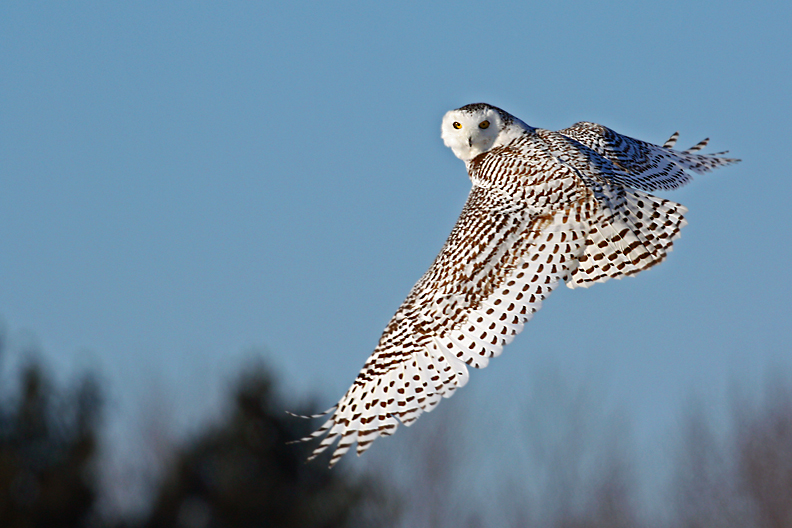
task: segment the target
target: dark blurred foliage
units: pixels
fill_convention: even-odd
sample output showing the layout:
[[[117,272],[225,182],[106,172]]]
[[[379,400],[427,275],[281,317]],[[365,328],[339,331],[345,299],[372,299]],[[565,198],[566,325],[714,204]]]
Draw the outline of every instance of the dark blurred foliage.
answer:
[[[7,528],[60,527],[92,526],[95,521],[93,513],[98,494],[94,464],[98,442],[97,435],[98,413],[100,405],[98,386],[91,377],[84,379],[68,390],[55,390],[41,369],[34,363],[22,370],[19,395],[2,394],[3,399],[0,408],[0,526]]]
[[[100,512],[102,459],[98,452],[100,388],[93,378],[88,376],[67,389],[57,389],[39,365],[33,363],[19,372],[20,382],[10,383],[0,391],[0,528],[135,527],[233,528],[238,527],[313,527],[392,526],[398,518],[394,500],[373,477],[351,476],[340,467],[330,470],[324,461],[305,462],[312,446],[290,442],[309,434],[316,423],[285,414],[286,406],[277,400],[269,373],[263,366],[245,369],[245,374],[232,388],[233,400],[225,420],[206,429],[184,445],[174,445],[153,491],[154,503],[149,511],[101,517]],[[3,351],[0,339],[0,368],[3,364]],[[294,409],[307,415],[315,409]]]
[[[313,422],[289,416],[274,395],[271,380],[266,370],[260,367],[247,370],[234,390],[234,407],[225,422],[204,433],[179,453],[161,488],[146,526],[153,527],[217,528],[222,527],[303,527],[390,526],[396,522],[396,508],[381,484],[368,477],[350,478],[340,467],[329,471],[325,460],[305,463],[313,445],[289,442],[307,435],[316,427]]]

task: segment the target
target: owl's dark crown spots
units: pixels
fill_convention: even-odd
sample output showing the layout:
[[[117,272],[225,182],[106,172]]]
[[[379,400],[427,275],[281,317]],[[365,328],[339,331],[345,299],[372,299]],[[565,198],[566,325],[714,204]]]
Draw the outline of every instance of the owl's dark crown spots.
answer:
[[[474,103],[459,108],[458,110],[466,112],[471,114],[477,112],[489,110],[493,110],[497,112],[503,121],[503,125],[507,126],[512,123],[513,120],[511,115],[499,108],[489,104],[485,103]]]

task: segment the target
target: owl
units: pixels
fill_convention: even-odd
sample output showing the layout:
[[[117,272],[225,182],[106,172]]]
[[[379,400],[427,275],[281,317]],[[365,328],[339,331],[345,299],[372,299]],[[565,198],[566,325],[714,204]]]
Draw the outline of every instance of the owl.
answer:
[[[469,368],[483,368],[507,346],[541,307],[544,299],[562,282],[572,289],[636,274],[663,261],[686,222],[684,205],[650,195],[646,191],[676,188],[690,181],[690,172],[702,173],[740,160],[722,157],[725,152],[709,155],[698,154],[708,139],[684,151],[673,150],[678,133],[660,146],[627,137],[601,125],[584,121],[557,132],[532,127],[497,107],[479,102],[447,112],[442,120],[441,138],[464,163],[473,186],[458,220],[438,256],[410,292],[385,329],[377,345],[343,398],[330,410],[310,418],[327,418],[318,430],[301,441],[322,437],[310,460],[338,441],[330,461],[331,467],[355,444],[359,456],[379,437],[393,434],[400,423],[408,426],[468,382]]]

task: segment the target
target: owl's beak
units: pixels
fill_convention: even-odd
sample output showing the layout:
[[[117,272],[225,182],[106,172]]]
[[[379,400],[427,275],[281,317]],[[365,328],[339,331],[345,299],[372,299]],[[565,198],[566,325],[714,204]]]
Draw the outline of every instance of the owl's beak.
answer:
[[[472,136],[469,136],[468,141],[469,147],[472,147]]]

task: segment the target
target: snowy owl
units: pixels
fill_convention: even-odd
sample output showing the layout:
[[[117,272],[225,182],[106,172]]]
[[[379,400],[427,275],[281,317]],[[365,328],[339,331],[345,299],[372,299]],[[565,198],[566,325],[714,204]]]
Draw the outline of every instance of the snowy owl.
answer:
[[[313,452],[311,460],[338,440],[330,462],[332,467],[356,442],[358,455],[367,450],[376,438],[393,434],[400,422],[408,426],[468,381],[468,367],[483,368],[509,344],[561,281],[571,288],[636,274],[663,261],[684,224],[685,206],[643,192],[677,188],[691,180],[687,171],[702,173],[740,160],[696,153],[707,144],[707,139],[685,151],[673,150],[678,133],[660,146],[627,137],[595,123],[581,122],[558,132],[534,128],[499,108],[481,102],[450,111],[442,118],[441,138],[464,163],[473,186],[457,222],[440,253],[389,322],[379,342],[348,391],[332,409],[314,417],[329,416],[323,426],[302,441],[325,436]]]

